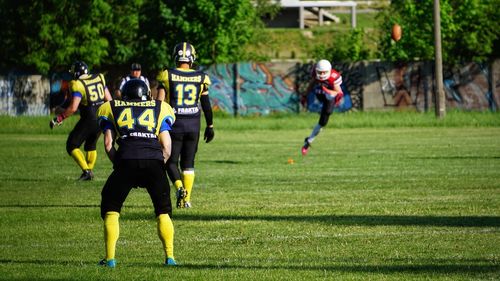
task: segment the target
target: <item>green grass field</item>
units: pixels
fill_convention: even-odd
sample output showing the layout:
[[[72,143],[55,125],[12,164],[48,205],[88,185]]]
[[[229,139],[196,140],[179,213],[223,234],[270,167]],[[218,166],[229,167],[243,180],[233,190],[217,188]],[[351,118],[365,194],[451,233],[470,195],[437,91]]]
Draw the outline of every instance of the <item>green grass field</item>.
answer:
[[[317,114],[308,114],[245,118],[215,117],[216,137],[211,144],[200,143],[192,209],[174,210],[176,259],[182,265],[176,268],[164,268],[160,241],[157,236],[152,206],[145,189],[132,190],[121,214],[121,234],[117,249],[117,269],[100,268],[95,264],[104,254],[102,222],[99,215],[100,191],[111,169],[100,140],[95,182],[75,182],[81,172],[65,152],[66,136],[77,118],[72,118],[51,133],[48,128],[49,118],[0,118],[0,280],[482,280],[498,280],[500,276],[500,115],[489,113],[454,113],[448,114],[445,120],[436,120],[432,114],[406,113],[368,113],[334,114],[330,123],[314,143],[309,155],[304,158],[298,154],[303,140],[317,120]]]

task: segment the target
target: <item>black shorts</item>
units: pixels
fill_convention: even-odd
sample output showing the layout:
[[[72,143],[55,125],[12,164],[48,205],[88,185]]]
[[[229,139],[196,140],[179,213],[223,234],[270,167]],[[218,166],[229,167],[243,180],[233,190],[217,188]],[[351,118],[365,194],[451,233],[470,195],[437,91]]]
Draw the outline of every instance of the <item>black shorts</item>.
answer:
[[[182,179],[179,170],[179,165],[181,170],[194,169],[195,155],[197,151],[199,139],[199,132],[189,132],[179,133],[170,131],[172,146],[171,153],[170,157],[167,162],[167,171],[170,178],[172,182]]]
[[[164,169],[163,161],[157,160],[122,160],[116,164],[114,170],[106,182],[101,193],[101,217],[104,218],[106,212],[114,211],[119,213],[131,189],[135,187],[145,187],[150,196],[154,207],[155,215],[168,214],[172,218],[172,209],[170,195],[170,187]]]
[[[199,132],[193,132],[181,133],[171,132],[172,147],[171,156],[169,160],[176,162],[180,159],[180,166],[183,171],[187,168],[194,168],[195,155],[197,151],[199,139]]]
[[[73,149],[78,148],[85,142],[84,149],[85,151],[89,151],[96,150],[96,144],[101,133],[101,131],[98,125],[97,120],[93,119],[85,118],[80,118],[74,128],[70,133],[68,137],[66,146],[69,155]]]

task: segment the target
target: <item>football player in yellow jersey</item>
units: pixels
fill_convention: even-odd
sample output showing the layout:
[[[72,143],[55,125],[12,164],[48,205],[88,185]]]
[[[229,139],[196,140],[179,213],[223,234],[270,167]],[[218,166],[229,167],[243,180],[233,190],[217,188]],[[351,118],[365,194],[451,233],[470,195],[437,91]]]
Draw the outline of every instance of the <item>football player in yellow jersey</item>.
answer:
[[[78,180],[93,180],[93,170],[97,157],[96,144],[100,135],[100,131],[97,123],[96,114],[97,108],[105,102],[112,99],[111,95],[106,85],[105,79],[103,74],[89,74],[87,65],[82,61],[77,61],[72,66],[70,71],[73,75],[73,79],[69,85],[69,90],[71,95],[71,99],[68,107],[64,109],[60,107],[56,110],[59,114],[51,120],[49,125],[51,129],[55,126],[61,125],[64,119],[72,115],[79,109],[80,111],[80,119],[70,133],[67,140],[66,147],[67,152],[76,162],[82,170],[82,174]],[[81,145],[85,142],[84,146],[85,154],[80,150]]]
[[[104,221],[104,229],[106,256],[98,264],[109,267],[116,267],[115,254],[116,245],[119,235],[119,217],[122,205],[133,187],[144,187],[149,194],[153,204],[157,222],[158,235],[163,245],[166,266],[176,265],[173,252],[174,230],[171,218],[172,212],[169,183],[165,171],[165,162],[169,158],[171,149],[171,141],[169,131],[175,120],[173,109],[166,103],[158,100],[148,100],[149,87],[143,81],[136,78],[125,83],[122,93],[122,100],[115,100],[104,103],[99,109],[97,114],[100,126],[104,134],[104,144],[107,154],[113,165],[113,171],[104,186],[101,193],[101,216]],[[115,142],[118,146],[117,151],[114,146]]]
[[[199,140],[201,115],[200,106],[204,114],[206,122],[206,128],[204,134],[204,139],[208,144],[214,137],[212,110],[208,94],[208,88],[211,83],[209,77],[206,73],[192,69],[196,56],[195,48],[190,44],[185,41],[176,45],[173,52],[173,58],[176,64],[176,69],[167,69],[159,73],[157,80],[159,81],[158,92],[158,99],[167,101],[174,109],[176,116],[176,122],[173,127],[171,132],[172,144],[172,152],[167,164],[167,173],[177,189],[177,208],[191,208],[191,198],[195,175],[194,170],[194,162]]]

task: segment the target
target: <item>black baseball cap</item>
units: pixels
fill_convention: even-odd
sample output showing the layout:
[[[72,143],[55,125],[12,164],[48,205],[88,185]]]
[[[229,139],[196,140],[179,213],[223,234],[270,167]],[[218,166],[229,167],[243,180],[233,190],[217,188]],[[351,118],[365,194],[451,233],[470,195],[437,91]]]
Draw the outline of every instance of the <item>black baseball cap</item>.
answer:
[[[133,63],[131,66],[131,70],[141,70],[141,65],[138,63]]]

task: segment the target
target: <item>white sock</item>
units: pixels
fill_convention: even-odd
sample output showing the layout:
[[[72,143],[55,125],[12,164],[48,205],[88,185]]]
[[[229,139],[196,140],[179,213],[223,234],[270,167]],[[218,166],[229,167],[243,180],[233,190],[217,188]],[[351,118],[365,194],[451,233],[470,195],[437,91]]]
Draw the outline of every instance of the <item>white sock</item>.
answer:
[[[318,124],[313,128],[311,135],[308,138],[308,142],[311,143],[312,143],[317,135],[321,132],[322,128],[322,126]]]

